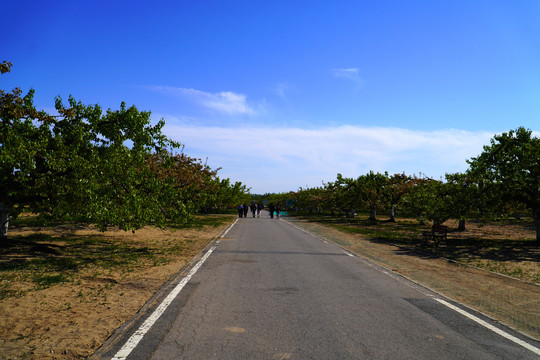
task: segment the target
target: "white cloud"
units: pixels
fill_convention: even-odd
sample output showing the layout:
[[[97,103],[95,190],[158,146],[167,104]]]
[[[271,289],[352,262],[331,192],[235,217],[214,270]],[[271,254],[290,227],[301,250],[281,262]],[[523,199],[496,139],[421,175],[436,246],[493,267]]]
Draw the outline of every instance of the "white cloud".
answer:
[[[274,92],[279,96],[284,99],[286,98],[288,94],[292,91],[292,87],[286,82],[280,82],[282,83],[278,83],[274,88]]]
[[[343,69],[332,69],[332,72],[335,77],[351,80],[356,83],[360,85],[364,84],[363,83],[363,79],[359,76],[359,69],[357,68],[345,68]]]
[[[246,103],[247,95],[239,94],[233,92],[227,91],[216,93],[210,93],[194,89],[163,86],[150,86],[152,90],[168,94],[185,98],[198,104],[206,108],[219,112],[231,115],[238,114],[242,114],[251,115],[255,114],[255,110]]]
[[[306,129],[278,127],[231,128],[176,125],[166,125],[165,132],[172,138],[186,145],[186,151],[189,155],[209,159],[209,164],[213,167],[222,167],[220,175],[247,184],[256,193],[289,191],[308,186],[320,186],[322,181],[334,181],[338,172],[349,177],[357,177],[371,170],[380,172],[416,174],[423,173],[436,178],[448,173],[465,171],[467,167],[466,160],[481,153],[483,145],[487,144],[494,133],[453,130],[445,130],[428,132],[394,128],[346,126]]]

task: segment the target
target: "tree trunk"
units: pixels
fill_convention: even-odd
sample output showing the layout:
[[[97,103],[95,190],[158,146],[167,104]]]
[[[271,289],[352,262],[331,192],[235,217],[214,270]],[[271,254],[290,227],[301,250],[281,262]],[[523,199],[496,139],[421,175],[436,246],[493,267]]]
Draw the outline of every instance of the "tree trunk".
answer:
[[[0,203],[0,239],[5,238],[7,237],[9,225],[9,216],[10,212],[8,208],[5,207],[3,203]]]
[[[376,211],[375,209],[371,209],[370,211],[370,215],[369,220],[374,221],[376,221]]]
[[[465,220],[460,219],[458,225],[458,231],[465,231],[466,229],[466,227]]]
[[[533,216],[536,232],[536,242],[539,243],[540,243],[540,207],[538,207],[533,209]]]
[[[396,222],[395,217],[395,206],[393,206],[391,207],[390,218],[390,222]]]

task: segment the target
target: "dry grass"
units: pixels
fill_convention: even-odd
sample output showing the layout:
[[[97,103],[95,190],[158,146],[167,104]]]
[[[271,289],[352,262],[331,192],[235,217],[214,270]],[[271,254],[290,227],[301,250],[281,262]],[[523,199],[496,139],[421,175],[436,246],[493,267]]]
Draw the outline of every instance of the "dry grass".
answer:
[[[21,221],[30,225],[17,226],[11,229],[9,240],[0,245],[0,359],[80,359],[93,353],[119,326],[132,317],[156,291],[186,264],[230,223],[232,216],[205,217],[199,226],[187,229],[162,229],[147,227],[134,233],[111,229],[104,234],[89,226],[65,225],[47,228],[36,226],[30,221]]]

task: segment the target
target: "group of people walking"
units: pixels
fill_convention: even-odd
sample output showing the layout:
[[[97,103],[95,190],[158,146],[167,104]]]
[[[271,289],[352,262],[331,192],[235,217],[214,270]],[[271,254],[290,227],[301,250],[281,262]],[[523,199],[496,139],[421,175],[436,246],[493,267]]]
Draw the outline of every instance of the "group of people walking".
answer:
[[[255,202],[251,202],[249,206],[247,204],[239,205],[237,207],[238,213],[240,218],[247,217],[248,212],[251,211],[253,218],[259,218],[262,210],[264,206]],[[270,217],[274,219],[274,212],[276,216],[279,219],[281,209],[280,205],[269,204],[269,209]]]

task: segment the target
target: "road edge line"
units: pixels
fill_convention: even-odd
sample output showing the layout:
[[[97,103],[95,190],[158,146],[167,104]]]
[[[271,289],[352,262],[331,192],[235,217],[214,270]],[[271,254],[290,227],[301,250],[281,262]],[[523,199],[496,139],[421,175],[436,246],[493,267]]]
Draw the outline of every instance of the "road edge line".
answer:
[[[154,324],[165,311],[180,292],[215,249],[218,245],[216,244],[209,249],[206,253],[190,271],[175,287],[160,304],[154,311],[125,343],[119,351],[113,356],[112,360],[122,360],[127,358]]]
[[[456,306],[444,300],[437,298],[433,298],[438,302],[453,310],[475,322],[484,327],[509,340],[538,355],[540,355],[540,349],[500,329],[479,318]]]
[[[171,276],[169,280],[162,285],[154,294],[133,316],[118,327],[93,353],[88,356],[88,360],[98,360],[111,359],[112,354],[114,354],[113,349],[118,349],[120,344],[126,343],[119,340],[123,337],[127,338],[126,333],[133,331],[134,325],[149,314],[151,308],[155,308],[157,304],[165,298],[172,290],[181,280],[200,260],[211,247],[217,246],[222,238],[231,230],[233,226],[237,223],[237,219],[218,235],[211,239],[206,246],[202,249],[176,273]]]
[[[203,264],[218,246],[220,240],[216,240],[215,243],[204,255],[190,270],[165,298],[153,312],[131,336],[117,352],[112,358],[111,360],[122,360],[127,358],[154,324],[160,317],[184,287],[191,279]],[[237,218],[224,232],[216,238],[223,239],[237,222]]]

